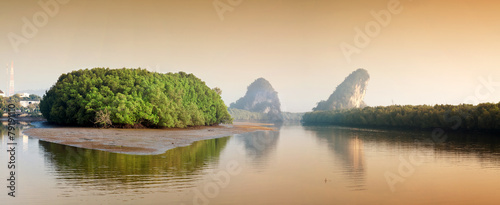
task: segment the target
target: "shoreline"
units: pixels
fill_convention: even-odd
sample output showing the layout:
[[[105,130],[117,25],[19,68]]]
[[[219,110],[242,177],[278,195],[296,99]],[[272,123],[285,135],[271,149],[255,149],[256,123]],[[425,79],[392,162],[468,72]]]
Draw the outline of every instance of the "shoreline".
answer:
[[[38,128],[31,128],[23,131],[23,134],[43,141],[88,149],[92,149],[116,153],[139,155],[149,155],[164,154],[167,150],[179,147],[188,146],[197,141],[225,137],[233,135],[257,131],[276,130],[272,127],[264,127],[273,124],[251,123],[246,122],[244,123],[238,122],[231,125],[205,126],[182,129],[178,128],[162,129],[127,129],[113,128],[109,129],[70,127]]]
[[[13,117],[14,120],[20,122],[31,122],[46,121],[46,119],[42,117]],[[0,117],[0,122],[4,122],[8,121],[9,118],[7,117],[2,117],[4,116]]]

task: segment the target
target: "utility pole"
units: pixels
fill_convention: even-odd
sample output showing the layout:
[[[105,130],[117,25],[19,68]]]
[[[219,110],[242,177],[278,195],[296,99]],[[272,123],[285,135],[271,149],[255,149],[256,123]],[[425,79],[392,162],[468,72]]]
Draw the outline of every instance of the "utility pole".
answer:
[[[5,78],[6,86],[4,92],[6,96],[6,97],[10,97],[8,96],[9,94],[7,91],[7,90],[9,87],[9,69],[8,65],[9,66],[7,62],[6,67],[6,73]]]

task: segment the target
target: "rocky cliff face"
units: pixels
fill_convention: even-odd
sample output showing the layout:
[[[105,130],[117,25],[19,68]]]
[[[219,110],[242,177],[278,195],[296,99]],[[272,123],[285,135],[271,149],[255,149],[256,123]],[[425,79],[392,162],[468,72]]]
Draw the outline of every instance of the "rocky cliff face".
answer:
[[[238,109],[247,110],[253,112],[265,113],[271,121],[283,121],[278,95],[269,82],[263,78],[259,78],[249,85],[245,96],[241,98],[234,103],[231,103],[230,108],[234,108]]]
[[[337,86],[336,90],[331,94],[328,100],[319,102],[317,107],[313,108],[314,111],[323,110],[330,110],[345,109],[365,107],[366,105],[363,100],[365,95],[369,79],[370,78],[368,72],[364,69],[358,69],[349,75],[341,84]]]

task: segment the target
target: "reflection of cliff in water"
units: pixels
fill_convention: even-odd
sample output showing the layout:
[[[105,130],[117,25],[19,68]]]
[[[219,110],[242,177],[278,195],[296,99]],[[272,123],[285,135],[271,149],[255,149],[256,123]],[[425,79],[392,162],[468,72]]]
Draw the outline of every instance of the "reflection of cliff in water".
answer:
[[[202,170],[217,163],[220,154],[229,140],[229,137],[194,142],[191,146],[172,149],[161,155],[132,155],[112,153],[103,151],[79,148],[47,142],[39,141],[40,149],[45,150],[45,159],[51,164],[58,179],[60,179],[70,187],[79,187],[113,191],[120,189],[135,189],[135,190],[147,188],[174,188],[179,189],[191,187],[195,179],[200,175]]]
[[[261,165],[266,164],[269,158],[270,158],[270,154],[274,151],[277,145],[279,137],[279,131],[257,131],[259,132],[254,132],[235,135],[237,142],[243,143],[244,149],[248,159],[250,159],[254,165]]]
[[[391,130],[376,130],[339,127],[334,129],[351,130],[349,132],[358,133],[358,138],[362,140],[366,147],[367,143],[372,151],[378,147],[384,147],[381,149],[392,149],[395,151],[403,153],[409,153],[416,150],[420,155],[431,156],[436,159],[440,159],[460,161],[463,159],[477,158],[477,161],[481,162],[483,166],[494,165],[500,165],[500,137],[490,134],[474,133],[444,132],[438,135],[432,131],[413,131]]]
[[[352,181],[351,187],[356,190],[363,190],[365,185],[365,177],[366,173],[365,166],[365,161],[363,149],[363,141],[358,135],[358,134],[347,129],[333,129],[330,127],[316,127],[313,129],[309,129],[306,127],[305,129],[313,132],[316,136],[322,140],[326,140],[328,145],[329,149],[334,152],[334,156],[339,159],[342,163],[342,169],[339,171],[342,173]]]
[[[445,132],[441,137],[433,139],[433,135],[431,131],[414,131],[378,130],[362,129],[333,126],[327,127],[316,126],[312,127],[303,127],[307,130],[311,132],[320,139],[325,140],[328,146],[343,163],[343,172],[354,181],[354,187],[363,186],[365,178],[366,169],[363,148],[368,146],[371,152],[376,152],[377,147],[385,151],[389,150],[399,153],[411,153],[414,151],[423,157],[431,157],[431,160],[444,160],[457,165],[469,163],[468,159],[477,158],[472,161],[479,161],[484,168],[500,166],[500,137],[491,135],[476,133],[461,133]]]

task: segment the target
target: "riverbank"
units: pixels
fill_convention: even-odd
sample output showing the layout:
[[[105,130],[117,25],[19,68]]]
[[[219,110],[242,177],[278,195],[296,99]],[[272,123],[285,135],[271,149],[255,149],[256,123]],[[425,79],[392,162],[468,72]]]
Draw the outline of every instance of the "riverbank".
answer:
[[[33,128],[22,131],[24,134],[45,141],[89,149],[93,149],[117,153],[141,155],[148,155],[161,154],[170,149],[177,147],[187,146],[196,141],[224,137],[232,135],[263,130],[274,130],[274,127],[265,127],[271,124],[251,123],[235,123],[232,125],[206,126],[183,129],[176,128],[174,129],[108,129],[69,127],[41,128]]]
[[[15,120],[19,122],[30,122],[45,121],[45,118],[41,117],[29,117],[25,116],[27,117],[14,117],[14,121]],[[9,118],[7,117],[0,117],[0,122],[3,121],[8,121]]]

